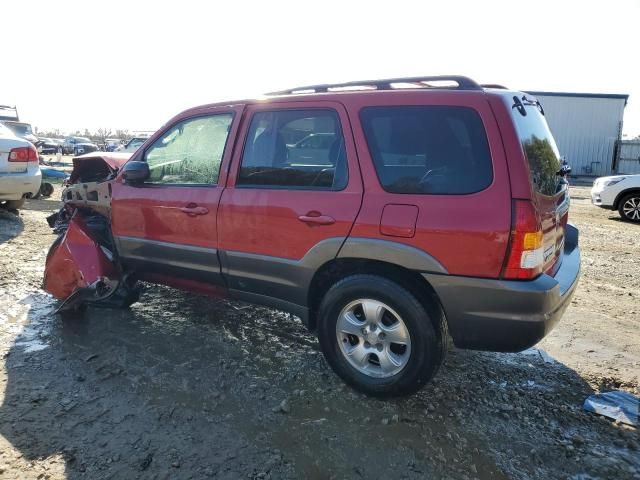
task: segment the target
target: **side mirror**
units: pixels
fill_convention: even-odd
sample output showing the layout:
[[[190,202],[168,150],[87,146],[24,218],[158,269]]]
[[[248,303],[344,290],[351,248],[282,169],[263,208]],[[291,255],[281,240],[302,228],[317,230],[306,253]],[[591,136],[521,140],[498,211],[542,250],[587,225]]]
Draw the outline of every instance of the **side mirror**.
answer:
[[[143,161],[129,161],[124,165],[122,173],[124,181],[129,184],[135,185],[142,183],[149,178],[150,174],[149,167],[147,163]]]
[[[557,175],[561,176],[565,176],[570,174],[572,171],[572,170],[571,166],[565,163],[563,164],[562,164],[560,169],[557,173]]]

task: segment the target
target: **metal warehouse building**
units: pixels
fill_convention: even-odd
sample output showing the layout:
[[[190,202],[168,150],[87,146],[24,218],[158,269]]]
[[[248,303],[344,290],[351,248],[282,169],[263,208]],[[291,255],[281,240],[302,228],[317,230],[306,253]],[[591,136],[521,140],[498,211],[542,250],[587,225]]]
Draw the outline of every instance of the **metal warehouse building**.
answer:
[[[617,151],[617,144],[621,137],[624,109],[627,103],[628,95],[618,94],[599,94],[528,91],[538,98],[544,109],[546,118],[561,154],[572,167],[572,175],[587,176],[599,176],[610,175],[614,170]]]

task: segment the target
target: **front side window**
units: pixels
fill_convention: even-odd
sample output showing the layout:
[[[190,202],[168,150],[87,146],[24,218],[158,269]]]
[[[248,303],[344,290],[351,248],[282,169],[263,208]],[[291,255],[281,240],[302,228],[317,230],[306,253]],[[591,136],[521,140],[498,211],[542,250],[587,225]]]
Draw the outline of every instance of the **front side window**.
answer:
[[[394,106],[390,107],[368,107],[362,110],[361,118],[366,138],[381,186],[388,192],[410,194],[471,194],[487,188],[494,178],[490,152],[485,130],[479,115],[475,110],[467,107],[441,106]]]
[[[149,166],[150,173],[149,182],[163,184],[186,184],[213,185],[217,184],[221,162],[233,116],[232,114],[220,114],[193,118],[182,121],[172,127],[153,143],[146,152],[145,159]]]
[[[340,190],[346,186],[347,176],[346,149],[338,116],[334,110],[316,109],[318,110],[286,110],[258,112],[253,116],[246,140],[237,185],[278,188],[296,188]]]

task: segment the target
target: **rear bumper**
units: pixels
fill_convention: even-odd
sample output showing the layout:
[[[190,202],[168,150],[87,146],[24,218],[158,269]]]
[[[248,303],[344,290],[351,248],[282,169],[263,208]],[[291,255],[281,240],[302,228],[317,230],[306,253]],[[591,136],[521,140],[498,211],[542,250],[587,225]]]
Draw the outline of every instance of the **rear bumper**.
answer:
[[[561,266],[554,277],[544,274],[532,281],[510,281],[428,274],[423,274],[438,294],[446,315],[450,333],[456,346],[461,348],[505,352],[515,352],[524,350],[538,343],[557,323],[566,309],[577,285],[580,272],[580,253],[578,243],[578,231],[573,225],[567,225],[565,239],[565,248]]]
[[[19,200],[26,194],[30,194],[34,195],[39,191],[41,183],[41,173],[39,169],[34,172],[28,172],[20,174],[0,174],[0,200]]]

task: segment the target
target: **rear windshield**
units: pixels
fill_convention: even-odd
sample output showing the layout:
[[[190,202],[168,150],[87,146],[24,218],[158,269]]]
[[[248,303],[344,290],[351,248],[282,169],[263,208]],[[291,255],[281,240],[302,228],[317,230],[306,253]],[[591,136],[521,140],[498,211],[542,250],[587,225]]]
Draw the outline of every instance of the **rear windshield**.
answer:
[[[553,195],[558,191],[559,181],[558,173],[560,169],[560,157],[558,149],[544,117],[538,105],[529,101],[519,102],[510,104],[518,135],[528,162],[532,183],[537,192],[549,196]]]
[[[28,124],[20,123],[16,123],[10,122],[12,123],[6,123],[5,125],[17,135],[25,135],[32,134],[32,129],[30,125]]]
[[[399,106],[395,107],[369,107],[362,110],[361,117],[367,141],[381,185],[387,192],[414,194],[467,194],[481,191],[492,183],[493,173],[490,153],[485,131],[480,117],[475,110],[465,107],[441,106]]]

